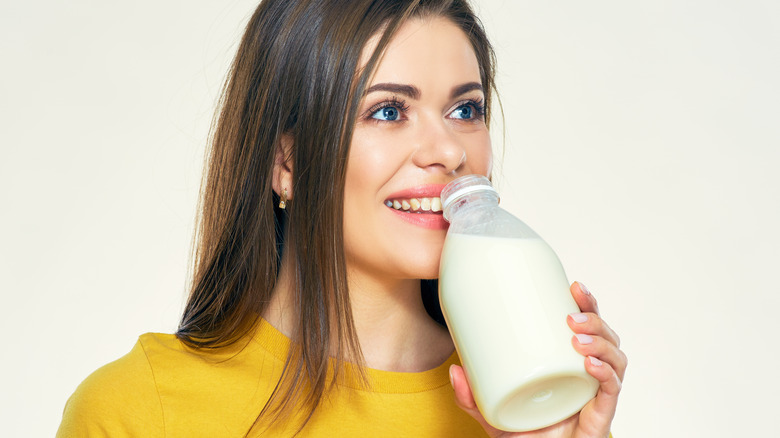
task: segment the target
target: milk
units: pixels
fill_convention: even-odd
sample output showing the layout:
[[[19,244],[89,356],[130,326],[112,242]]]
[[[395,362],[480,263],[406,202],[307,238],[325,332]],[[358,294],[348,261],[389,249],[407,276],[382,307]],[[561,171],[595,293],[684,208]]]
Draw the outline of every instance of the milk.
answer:
[[[490,424],[502,430],[521,431],[537,429],[556,423],[578,412],[595,394],[599,383],[585,372],[584,357],[576,352],[571,345],[572,332],[566,323],[566,315],[580,311],[570,294],[563,269],[556,255],[542,239],[503,238],[454,234],[447,237],[442,256],[439,282],[441,305],[460,357],[468,375],[477,405]]]
[[[451,223],[445,242],[440,264],[439,295],[442,310],[468,378],[478,408],[488,422],[496,428],[507,431],[524,431],[542,428],[559,422],[578,412],[597,392],[599,382],[585,371],[585,358],[575,351],[571,343],[573,333],[566,323],[567,314],[580,312],[569,290],[569,284],[561,264],[554,252],[538,235],[520,220],[498,207],[498,196],[483,176],[466,176],[448,185],[442,193],[445,216]]]

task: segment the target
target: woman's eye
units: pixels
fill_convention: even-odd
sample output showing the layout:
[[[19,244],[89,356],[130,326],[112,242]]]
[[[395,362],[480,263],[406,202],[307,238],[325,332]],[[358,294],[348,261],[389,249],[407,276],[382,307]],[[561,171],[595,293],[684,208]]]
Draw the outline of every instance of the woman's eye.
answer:
[[[458,107],[452,112],[452,116],[457,119],[473,119],[476,115],[476,111],[472,104],[465,104]]]
[[[388,106],[378,110],[372,114],[372,118],[375,119],[387,121],[393,121],[398,120],[400,113],[398,108],[392,106]]]

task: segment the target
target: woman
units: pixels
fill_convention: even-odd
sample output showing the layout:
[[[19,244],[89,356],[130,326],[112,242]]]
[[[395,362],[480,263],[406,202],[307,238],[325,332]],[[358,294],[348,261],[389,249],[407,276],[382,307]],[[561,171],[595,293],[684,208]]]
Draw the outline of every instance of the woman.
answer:
[[[177,335],[145,334],[128,355],[96,371],[77,390],[67,404],[59,435],[162,436],[394,436],[495,436],[503,434],[487,424],[477,410],[435,298],[436,278],[446,227],[437,204],[442,185],[463,174],[490,174],[492,157],[487,126],[493,82],[492,50],[480,25],[465,1],[266,0],[259,6],[248,25],[225,88],[202,194],[198,249],[191,293]],[[599,393],[578,415],[549,428],[520,436],[607,437],[626,363],[615,334],[599,319],[595,300],[577,283],[571,290],[583,313],[569,316],[574,348],[585,356],[586,369],[602,383]]]

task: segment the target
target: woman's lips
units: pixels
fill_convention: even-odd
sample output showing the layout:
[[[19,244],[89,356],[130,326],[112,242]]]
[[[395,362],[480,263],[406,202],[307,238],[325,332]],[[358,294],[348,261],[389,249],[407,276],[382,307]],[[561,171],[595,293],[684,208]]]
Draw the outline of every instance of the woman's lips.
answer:
[[[402,190],[392,193],[387,199],[391,200],[396,199],[402,199],[432,197],[440,197],[442,191],[446,184],[425,184]]]
[[[437,212],[427,211],[416,211],[418,212],[411,211],[397,210],[390,207],[390,211],[402,219],[412,224],[425,228],[439,230],[446,230],[449,225],[442,215],[441,211]]]

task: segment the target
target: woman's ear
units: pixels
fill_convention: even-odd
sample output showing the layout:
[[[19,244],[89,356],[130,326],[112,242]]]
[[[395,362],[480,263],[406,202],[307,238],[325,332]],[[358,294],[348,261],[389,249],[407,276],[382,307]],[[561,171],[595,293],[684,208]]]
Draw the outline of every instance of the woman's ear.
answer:
[[[291,155],[293,143],[292,137],[288,134],[283,134],[276,148],[274,161],[273,174],[273,181],[272,185],[275,193],[280,196],[284,193],[287,200],[292,199],[293,195],[292,188],[292,157]]]

